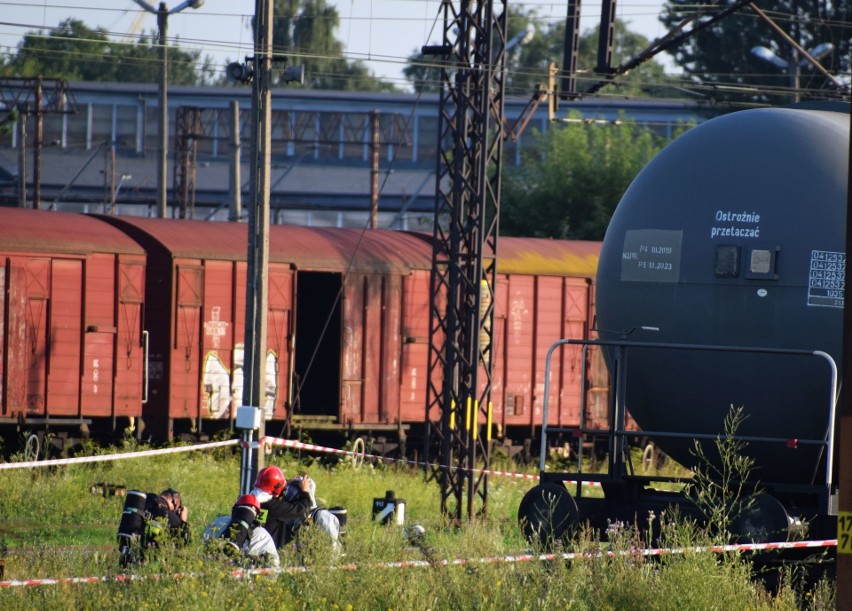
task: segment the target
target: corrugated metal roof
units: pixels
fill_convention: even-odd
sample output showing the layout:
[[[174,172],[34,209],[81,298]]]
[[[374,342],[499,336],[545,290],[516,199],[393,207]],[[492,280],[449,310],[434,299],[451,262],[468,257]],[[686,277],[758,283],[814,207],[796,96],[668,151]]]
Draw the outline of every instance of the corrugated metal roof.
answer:
[[[0,250],[7,252],[35,252],[82,255],[99,252],[116,253],[145,254],[143,250],[135,241],[115,228],[92,217],[80,214],[51,211],[0,207]]]
[[[355,271],[407,271],[411,269],[429,269],[431,265],[432,248],[421,239],[408,233],[381,229],[369,230],[330,228],[311,228],[275,225],[271,230],[270,249],[270,260],[274,250],[277,256],[287,257],[297,252],[299,267],[305,269],[351,269]]]
[[[7,251],[37,251],[76,254],[95,252],[120,252],[142,254],[143,250],[135,241],[110,224],[130,228],[160,244],[171,256],[217,260],[246,260],[248,229],[245,223],[236,223],[133,217],[101,217],[107,224],[94,217],[79,214],[0,207],[0,248]],[[335,271],[406,271],[410,269],[428,269],[431,265],[431,235],[387,230],[368,230],[272,225],[270,229],[270,262],[294,264],[299,269]],[[592,276],[596,273],[600,247],[599,242],[549,240],[545,239],[501,237],[499,241],[498,272],[515,273]]]
[[[298,269],[337,271],[406,271],[412,268],[429,268],[431,264],[431,247],[422,240],[408,233],[386,230],[366,230],[331,228],[314,228],[285,225],[272,225],[270,229],[270,262],[294,264]],[[237,223],[185,220],[166,220],[124,216],[109,218],[110,222],[131,227],[155,240],[174,257],[195,258],[218,260],[245,260],[247,252],[248,226],[244,223]]]
[[[593,277],[596,273],[601,247],[601,242],[576,240],[570,241],[549,239],[500,236],[498,240],[498,251],[497,272],[505,274],[528,274],[566,276]],[[411,232],[426,244],[431,254],[432,234]]]
[[[570,241],[535,238],[502,237],[498,238],[498,272],[510,274],[514,273],[548,275],[593,277],[596,273],[601,247],[601,242],[585,241]]]
[[[120,228],[129,232],[149,249],[148,242],[156,243],[173,257],[178,257],[223,260],[245,260],[247,252],[247,225],[240,223],[230,223],[189,220],[165,219],[125,216],[115,216],[104,219]]]

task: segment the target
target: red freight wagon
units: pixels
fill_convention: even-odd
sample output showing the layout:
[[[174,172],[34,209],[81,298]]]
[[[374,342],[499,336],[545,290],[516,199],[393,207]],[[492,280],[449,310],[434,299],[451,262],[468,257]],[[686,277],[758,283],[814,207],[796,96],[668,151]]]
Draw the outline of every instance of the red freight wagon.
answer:
[[[145,290],[146,300],[145,327],[149,334],[149,398],[144,410],[146,434],[161,439],[184,433],[200,434],[206,431],[204,420],[232,420],[241,399],[246,290],[247,225],[243,224],[127,217],[103,218],[134,238],[148,252],[148,273]],[[292,309],[292,271],[289,264],[271,260],[269,267],[269,317],[276,322]],[[279,322],[270,329],[268,351],[274,354],[287,354],[287,337],[275,331],[287,322]],[[270,403],[269,408],[283,414],[281,407]],[[273,388],[277,379],[273,374],[268,384]]]
[[[593,335],[594,311],[594,279],[601,243],[527,238],[499,237],[494,310],[495,320],[491,400],[494,437],[515,441],[533,440],[541,426],[546,353],[553,343],[562,338],[587,339]],[[571,346],[555,354],[552,363],[552,393],[549,405],[549,423],[566,427],[579,425],[581,396],[585,388],[588,404],[585,424],[589,427],[605,425],[608,412],[608,377],[603,360],[598,353],[591,353],[591,380],[582,381],[581,350]],[[417,276],[413,274],[409,282],[408,299],[404,305],[402,400],[402,421],[423,424],[426,393],[425,375],[428,370],[429,294],[428,274]],[[420,235],[426,242],[432,238]]]
[[[504,434],[511,431],[511,439],[534,439],[542,421],[546,353],[552,344],[561,338],[588,339],[593,334],[594,312],[594,279],[601,243],[593,242],[501,237],[498,242],[497,285],[496,289],[493,382],[492,394],[493,418]],[[584,386],[581,377],[581,350],[571,346],[555,353],[551,365],[551,395],[549,399],[549,425],[576,426],[580,419],[580,401]],[[597,423],[605,422],[608,404],[607,377],[602,359],[592,354],[593,380],[587,380],[588,417],[600,415]]]
[[[50,450],[43,444],[45,430],[50,427],[53,448],[60,450],[70,441],[69,431],[79,427],[85,437],[90,425],[117,427],[117,417],[135,418],[141,415],[143,392],[143,366],[142,313],[145,254],[138,244],[119,231],[90,217],[64,213],[4,208],[0,210],[0,283],[5,297],[0,303],[0,337],[3,353],[0,369],[3,422],[18,422],[28,436],[26,452],[33,458]]]
[[[403,375],[405,367],[423,357],[422,366],[414,365],[425,375],[428,344],[428,294],[431,248],[421,237],[395,231],[322,228],[311,229],[275,226],[271,235],[271,244],[277,249],[286,245],[291,249],[297,276],[294,379],[290,403],[293,407],[293,423],[318,428],[343,428],[353,431],[402,431],[404,422],[423,423],[425,410],[425,385],[412,389],[412,382]]]
[[[410,291],[421,292],[427,287],[431,250],[420,238],[393,231],[274,226],[270,228],[269,287],[265,418],[283,425],[304,425],[315,429],[366,428],[373,430],[398,428],[400,419],[400,355],[404,342],[402,317],[411,312],[422,318],[428,313],[428,303],[411,305]],[[150,397],[144,415],[155,436],[214,429],[207,420],[231,420],[242,398],[242,370],[244,333],[247,229],[245,224],[114,217],[108,220],[136,239],[149,252],[146,327],[150,333]],[[416,405],[416,418],[422,421],[426,397]],[[284,433],[271,428],[268,434]]]

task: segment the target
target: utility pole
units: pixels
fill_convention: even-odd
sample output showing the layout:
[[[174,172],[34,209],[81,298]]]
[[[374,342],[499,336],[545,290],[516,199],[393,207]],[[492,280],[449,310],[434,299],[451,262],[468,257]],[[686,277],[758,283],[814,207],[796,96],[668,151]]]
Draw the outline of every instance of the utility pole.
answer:
[[[852,303],[844,298],[842,342],[842,362],[840,399],[838,486],[839,491],[837,529],[836,608],[842,610],[852,609]],[[846,260],[850,260],[849,254],[852,243],[852,114],[850,114],[850,152],[847,191],[845,246]]]
[[[34,96],[35,100],[35,122],[33,176],[33,209],[40,209],[40,189],[41,165],[43,138],[43,80],[40,75],[36,79]]]
[[[198,9],[204,4],[204,0],[185,0],[173,9],[169,10],[165,2],[160,2],[156,9],[145,0],[132,0],[146,11],[157,15],[158,35],[158,42],[160,49],[159,81],[158,148],[157,177],[157,205],[159,218],[167,218],[167,169],[169,121],[168,112],[168,55],[167,38],[168,16],[188,8]]]
[[[371,128],[372,132],[371,147],[371,197],[370,220],[370,228],[375,229],[378,225],[379,174],[379,156],[380,151],[379,140],[379,128],[380,110],[373,110],[371,113]]]
[[[157,170],[157,206],[159,218],[167,218],[168,214],[167,189],[167,169],[169,120],[168,113],[168,57],[167,38],[168,10],[165,2],[160,2],[157,12],[157,19],[159,36],[158,41],[160,47],[158,135],[159,140]]]
[[[236,99],[230,102],[230,112],[231,130],[230,147],[231,157],[230,161],[229,200],[230,207],[229,214],[229,220],[235,222],[241,220],[241,153],[240,112],[239,103]]]
[[[20,112],[18,120],[18,135],[19,157],[18,184],[19,182],[19,196],[18,207],[23,208],[27,208],[27,169],[26,156],[27,132],[26,128],[27,112]]]
[[[43,139],[42,132],[43,113],[58,113],[69,114],[77,112],[76,102],[65,81],[57,79],[46,79],[39,76],[34,78],[0,77],[0,107],[9,110],[14,109],[18,111],[19,179],[19,207],[27,207],[27,169],[26,165],[27,147],[27,132],[26,125],[29,115],[33,113],[35,126],[33,149],[33,208],[40,208],[40,174]]]
[[[270,217],[271,127],[272,34],[273,7],[271,0],[255,0],[255,48],[252,102],[252,139],[250,173],[251,196],[248,208],[248,228],[247,289],[244,360],[243,370],[244,378],[242,405],[261,409],[259,438],[263,438],[265,431],[263,410],[266,399],[264,391],[267,337],[269,232]],[[250,470],[252,482],[262,464],[263,456],[255,444],[251,451]]]
[[[178,217],[182,219],[193,218],[194,212],[196,177],[196,164],[198,140],[204,135],[201,118],[202,108],[182,106],[177,109],[175,132],[174,168],[173,177],[174,181],[173,192],[173,197],[177,199],[178,211]]]

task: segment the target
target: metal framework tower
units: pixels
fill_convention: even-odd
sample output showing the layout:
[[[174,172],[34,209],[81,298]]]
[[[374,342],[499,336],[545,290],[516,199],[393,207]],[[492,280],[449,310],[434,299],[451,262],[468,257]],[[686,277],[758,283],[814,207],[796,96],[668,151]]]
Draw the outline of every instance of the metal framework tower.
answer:
[[[177,110],[175,134],[175,148],[173,180],[174,180],[174,193],[178,196],[179,218],[193,218],[195,200],[196,166],[198,140],[204,133],[201,120],[202,108],[181,106]]]
[[[433,467],[433,476],[440,481],[442,513],[459,521],[465,506],[468,519],[487,510],[487,469],[490,461],[493,315],[499,213],[505,66],[507,0],[460,0],[458,8],[449,0],[442,1],[441,9],[443,20],[443,45],[423,48],[425,54],[440,55],[442,89],[440,103],[436,201],[431,282],[429,385],[427,395],[427,453],[439,449],[440,463]]]
[[[31,78],[5,77],[0,78],[0,109],[7,111],[17,110],[21,115],[18,120],[20,160],[19,171],[19,195],[20,207],[27,207],[27,181],[25,160],[27,139],[26,128],[28,115],[33,114],[35,122],[32,186],[33,184],[32,207],[38,210],[41,206],[40,185],[41,179],[42,129],[43,115],[47,113],[58,113],[71,114],[77,112],[76,101],[65,80],[55,79],[46,79],[39,76]]]

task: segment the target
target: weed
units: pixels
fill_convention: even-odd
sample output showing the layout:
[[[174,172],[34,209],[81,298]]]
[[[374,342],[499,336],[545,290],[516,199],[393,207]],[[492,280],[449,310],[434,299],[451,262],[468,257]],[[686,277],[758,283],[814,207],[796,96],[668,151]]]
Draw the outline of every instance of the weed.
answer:
[[[731,527],[736,518],[753,508],[755,495],[760,491],[747,484],[755,461],[744,453],[747,444],[735,437],[736,433],[746,416],[742,407],[736,408],[732,406],[724,422],[724,434],[716,436],[714,446],[718,460],[711,458],[701,443],[696,440],[692,452],[697,461],[694,471],[694,479],[683,488],[686,496],[693,501],[706,518],[708,534],[717,542],[728,543],[731,538]]]
[[[316,463],[307,467],[289,452],[273,458],[289,475],[308,469],[326,506],[346,506],[349,517],[342,556],[335,558],[318,534],[304,536],[301,549],[289,546],[280,553],[284,571],[279,575],[235,576],[233,564],[204,557],[200,534],[211,519],[228,513],[239,491],[239,457],[233,453],[199,452],[92,465],[41,473],[35,484],[27,469],[0,471],[0,541],[5,547],[5,580],[96,576],[109,578],[119,574],[116,531],[124,499],[91,494],[91,483],[103,480],[137,489],[158,491],[170,486],[180,490],[189,509],[194,542],[184,549],[163,549],[156,559],[133,568],[136,580],[54,584],[36,587],[0,588],[0,609],[134,608],[145,609],[168,605],[189,609],[232,608],[322,609],[441,609],[512,610],[645,608],[652,609],[796,609],[796,605],[823,610],[833,601],[833,586],[826,582],[803,594],[793,582],[773,594],[751,580],[750,565],[737,556],[724,557],[695,553],[649,558],[637,553],[646,543],[637,524],[619,524],[604,548],[599,534],[582,529],[572,538],[560,543],[549,560],[506,561],[526,548],[516,522],[518,504],[529,485],[510,477],[489,480],[489,516],[454,527],[440,517],[438,485],[411,469],[352,469],[338,463],[333,469]],[[381,526],[371,519],[372,498],[384,496],[387,489],[406,499],[407,523],[423,526],[415,543],[398,525]],[[708,541],[707,534],[672,511],[648,517],[668,545],[685,547]],[[565,561],[562,552],[585,552],[585,559]]]

